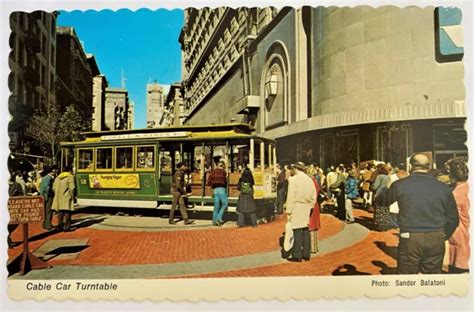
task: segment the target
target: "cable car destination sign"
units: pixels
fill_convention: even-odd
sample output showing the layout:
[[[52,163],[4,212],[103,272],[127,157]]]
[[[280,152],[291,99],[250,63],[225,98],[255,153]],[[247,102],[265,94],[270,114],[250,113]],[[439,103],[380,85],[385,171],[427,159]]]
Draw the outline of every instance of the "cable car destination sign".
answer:
[[[177,131],[175,132],[170,132],[148,133],[138,133],[124,134],[108,135],[104,135],[99,138],[102,140],[113,140],[130,139],[163,138],[168,138],[185,137],[189,135],[189,132],[183,131]]]

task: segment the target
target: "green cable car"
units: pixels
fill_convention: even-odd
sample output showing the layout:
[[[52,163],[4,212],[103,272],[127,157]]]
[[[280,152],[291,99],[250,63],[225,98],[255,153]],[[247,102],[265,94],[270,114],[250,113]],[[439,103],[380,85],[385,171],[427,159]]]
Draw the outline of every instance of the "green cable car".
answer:
[[[246,124],[232,124],[197,126],[187,126],[96,132],[88,132],[84,141],[61,143],[61,166],[73,165],[77,188],[77,203],[81,206],[169,209],[172,201],[171,188],[171,181],[177,162],[185,162],[190,171],[186,175],[189,192],[188,203],[194,205],[195,210],[213,210],[212,189],[206,185],[206,178],[209,172],[221,160],[225,161],[228,178],[229,211],[235,210],[238,196],[237,183],[240,177],[240,172],[246,165],[252,170],[255,180],[254,195],[257,206],[257,216],[269,219],[273,216],[276,197],[276,150],[274,141],[252,134],[256,129]]]

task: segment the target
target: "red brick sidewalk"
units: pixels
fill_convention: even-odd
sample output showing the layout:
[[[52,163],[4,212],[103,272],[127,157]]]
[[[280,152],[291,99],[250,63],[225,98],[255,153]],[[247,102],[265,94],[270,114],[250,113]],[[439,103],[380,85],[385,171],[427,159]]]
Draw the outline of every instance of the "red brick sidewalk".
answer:
[[[398,239],[395,230],[384,232],[370,232],[369,236],[364,240],[354,245],[349,248],[320,256],[313,256],[309,262],[295,263],[291,262],[248,269],[207,274],[184,276],[174,276],[171,278],[191,278],[230,277],[254,277],[277,276],[307,276],[342,275],[370,274],[374,275],[394,273],[394,269],[396,266],[396,260],[381,250],[378,246],[382,246],[396,254],[396,250],[392,249],[398,244]]]
[[[83,250],[75,260],[62,260],[52,259],[47,263],[62,265],[119,265],[142,264],[157,264],[183,262],[240,256],[278,250],[278,239],[284,229],[285,217],[270,223],[259,225],[257,229],[247,228],[197,229],[189,231],[138,232],[102,230],[90,228],[80,228],[72,232],[51,234],[46,236],[39,223],[30,225],[30,237],[40,237],[30,243],[30,250],[34,251],[49,239],[87,239],[89,247]],[[343,223],[330,215],[322,214],[322,228],[319,239],[323,239],[336,234],[343,229]],[[10,261],[22,252],[22,245],[8,251]],[[12,235],[14,241],[19,241],[23,238],[20,226]],[[75,214],[74,219],[85,216]]]
[[[309,262],[295,263],[291,262],[248,269],[215,273],[184,276],[174,276],[170,278],[192,278],[231,277],[254,277],[277,276],[316,276],[369,274],[373,275],[388,274],[395,274],[398,239],[398,230],[391,230],[384,232],[379,232],[371,231],[366,239],[348,248],[320,256],[313,256]],[[354,216],[360,223],[371,222],[373,215],[364,210],[354,209]]]

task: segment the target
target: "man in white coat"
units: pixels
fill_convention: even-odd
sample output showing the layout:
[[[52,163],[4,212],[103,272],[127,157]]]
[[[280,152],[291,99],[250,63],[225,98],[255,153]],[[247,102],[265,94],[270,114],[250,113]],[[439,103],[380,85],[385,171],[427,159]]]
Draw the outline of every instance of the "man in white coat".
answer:
[[[288,181],[288,192],[286,204],[286,211],[293,230],[294,240],[292,254],[288,260],[298,262],[310,259],[310,235],[308,227],[310,212],[317,200],[314,184],[312,180],[305,172],[305,166],[303,162],[299,162],[291,166],[292,174]]]

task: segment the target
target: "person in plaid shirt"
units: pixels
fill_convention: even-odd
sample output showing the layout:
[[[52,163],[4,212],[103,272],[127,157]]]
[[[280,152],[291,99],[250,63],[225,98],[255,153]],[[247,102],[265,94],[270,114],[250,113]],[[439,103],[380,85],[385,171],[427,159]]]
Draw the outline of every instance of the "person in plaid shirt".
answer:
[[[217,167],[211,171],[206,184],[213,188],[214,200],[214,207],[212,221],[213,225],[220,226],[223,224],[223,216],[228,206],[228,201],[226,188],[227,186],[227,174],[225,170],[224,171],[225,165],[224,161],[219,161]]]

